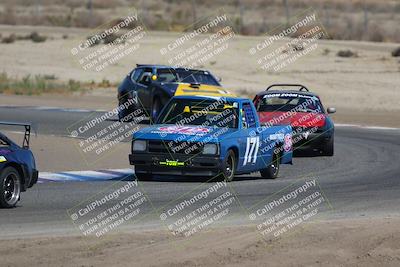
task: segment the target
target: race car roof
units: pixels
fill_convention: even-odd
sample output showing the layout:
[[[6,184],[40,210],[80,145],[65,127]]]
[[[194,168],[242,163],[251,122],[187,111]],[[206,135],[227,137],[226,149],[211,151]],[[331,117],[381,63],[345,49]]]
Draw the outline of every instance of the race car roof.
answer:
[[[218,100],[224,97],[227,100],[225,101],[229,101],[233,102],[235,101],[239,102],[246,101],[250,101],[250,99],[238,97],[234,97],[228,96],[226,97],[222,96],[218,96],[200,95],[182,95],[178,96],[174,96],[173,99],[199,99],[197,100],[207,99]]]
[[[166,65],[150,64],[136,64],[137,67],[144,67],[160,69],[172,69],[179,70],[194,71],[209,72],[205,70],[195,69],[191,69],[179,67],[178,68],[176,67]]]

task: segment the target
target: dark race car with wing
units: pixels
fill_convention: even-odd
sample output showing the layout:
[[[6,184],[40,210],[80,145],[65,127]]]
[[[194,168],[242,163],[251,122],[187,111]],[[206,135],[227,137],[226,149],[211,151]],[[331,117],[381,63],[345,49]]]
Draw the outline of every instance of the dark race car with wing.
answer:
[[[334,152],[334,125],[332,120],[328,114],[336,112],[335,108],[329,108],[325,111],[319,96],[309,91],[305,86],[298,84],[273,84],[263,91],[257,94],[253,101],[260,119],[260,122],[264,125],[283,125],[290,124],[293,129],[293,145],[295,149],[305,149],[318,150],[324,155],[329,156],[333,156]],[[293,87],[298,88],[298,90],[272,90],[276,88],[286,88]]]
[[[19,146],[2,133],[0,133],[0,208],[10,208],[15,207],[20,198],[20,194],[25,191],[36,183],[38,179],[38,172],[36,168],[35,160],[33,154],[29,148],[30,133],[31,125],[27,123],[3,122],[0,122],[0,125],[17,126],[25,126],[25,132],[22,146]]]
[[[167,103],[169,99],[176,95],[181,95],[185,94],[185,90],[201,90],[207,93],[220,92],[224,91],[217,78],[207,71],[194,69],[176,68],[170,66],[158,65],[146,65],[138,64],[136,68],[127,75],[118,88],[119,119],[129,118],[135,110],[141,109],[146,113],[137,115],[139,116],[148,115],[154,122],[159,114],[163,106]]]

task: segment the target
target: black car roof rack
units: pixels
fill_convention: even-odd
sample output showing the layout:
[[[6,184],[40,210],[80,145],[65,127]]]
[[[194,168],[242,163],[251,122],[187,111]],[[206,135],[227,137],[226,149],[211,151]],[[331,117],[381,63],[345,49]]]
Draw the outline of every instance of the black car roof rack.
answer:
[[[24,138],[22,146],[22,148],[27,149],[29,149],[30,134],[31,130],[31,125],[30,123],[14,122],[0,121],[0,125],[20,126],[24,126],[25,128]]]
[[[265,91],[267,91],[274,87],[299,87],[299,91],[305,91],[309,92],[309,90],[306,86],[299,84],[273,84],[269,86]]]

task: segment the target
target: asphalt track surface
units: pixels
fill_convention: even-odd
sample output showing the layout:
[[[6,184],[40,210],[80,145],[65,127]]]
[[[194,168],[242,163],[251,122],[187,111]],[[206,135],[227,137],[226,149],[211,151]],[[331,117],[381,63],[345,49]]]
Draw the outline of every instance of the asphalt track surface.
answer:
[[[294,183],[302,184],[305,178],[310,179],[315,178],[330,205],[325,205],[326,208],[321,210],[316,219],[352,218],[378,216],[384,217],[399,216],[400,207],[400,130],[368,129],[352,127],[337,127],[335,134],[335,157],[322,157],[303,153],[294,158],[294,165],[282,165],[279,179],[273,180],[261,179],[258,174],[239,176],[225,188],[237,197],[236,204],[231,208],[229,217],[219,222],[227,225],[251,223],[248,216],[256,203],[261,202],[283,188]],[[0,210],[0,238],[11,238],[32,235],[50,235],[79,234],[67,212],[81,202],[112,187],[127,185],[126,181],[110,181],[106,182],[61,182],[37,184],[34,188],[24,193],[16,209]],[[170,177],[147,182],[139,182],[140,189],[152,203],[145,204],[141,210],[142,217],[139,221],[125,223],[120,229],[143,228],[153,229],[166,226],[160,219],[160,214],[172,206],[176,199],[199,188],[208,188],[216,184],[214,182],[206,183],[200,179],[178,179]],[[39,134],[69,135],[65,125],[71,125],[91,113],[85,112],[68,112],[60,110],[41,110],[24,108],[0,107],[0,120],[32,121],[37,127]],[[117,202],[108,200],[103,209],[111,207]]]

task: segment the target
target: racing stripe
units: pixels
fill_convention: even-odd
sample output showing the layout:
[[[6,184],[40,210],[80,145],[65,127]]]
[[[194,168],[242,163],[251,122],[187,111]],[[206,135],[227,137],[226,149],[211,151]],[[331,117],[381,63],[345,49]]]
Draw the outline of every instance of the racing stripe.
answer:
[[[202,84],[197,88],[198,87],[191,87],[190,84],[186,83],[180,83],[177,88],[175,92],[175,96],[186,95],[192,96],[203,95],[209,96],[228,97],[236,97],[236,95],[221,87],[217,86],[208,85]]]

